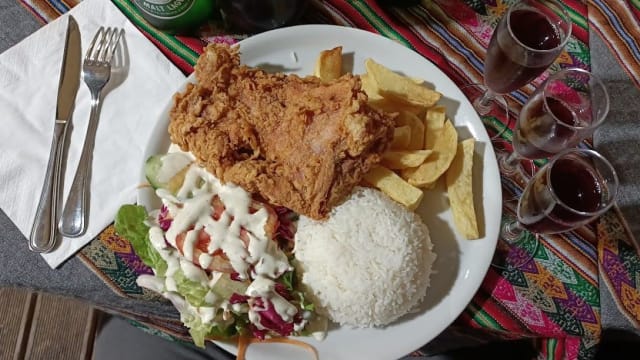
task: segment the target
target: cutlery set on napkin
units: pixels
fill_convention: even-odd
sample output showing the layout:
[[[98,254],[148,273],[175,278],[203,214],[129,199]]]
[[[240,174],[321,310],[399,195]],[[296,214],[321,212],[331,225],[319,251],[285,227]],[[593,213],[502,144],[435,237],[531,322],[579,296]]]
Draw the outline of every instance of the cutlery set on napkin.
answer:
[[[141,177],[144,150],[155,121],[186,77],[110,2],[101,0],[84,0],[65,15],[50,23],[15,46],[0,54],[0,111],[3,115],[4,129],[0,134],[0,207],[28,239],[30,248],[40,253],[53,269],[72,256],[111,223],[120,205],[134,202]],[[106,77],[98,87],[102,93],[89,86],[99,79],[86,70],[95,70]]]
[[[91,93],[91,117],[80,160],[62,215],[58,217],[58,206],[60,199],[62,165],[65,161],[67,153],[64,149],[65,140],[71,122],[75,99],[79,86],[80,69],[81,37],[77,23],[73,17],[69,16],[57,98],[56,116],[54,122],[54,132],[43,186],[29,240],[29,248],[35,252],[50,252],[55,246],[59,235],[75,238],[83,235],[86,231],[89,215],[90,193],[89,189],[93,139],[97,125],[101,100],[101,91],[111,78],[111,61],[118,45],[121,34],[120,29],[100,28],[93,39],[83,63],[82,76]],[[57,229],[55,225],[59,218]]]

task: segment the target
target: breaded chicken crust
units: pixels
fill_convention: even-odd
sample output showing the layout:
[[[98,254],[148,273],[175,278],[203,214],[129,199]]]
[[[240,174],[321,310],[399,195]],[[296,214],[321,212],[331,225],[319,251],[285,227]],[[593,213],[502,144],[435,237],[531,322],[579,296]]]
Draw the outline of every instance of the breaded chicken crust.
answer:
[[[239,48],[218,44],[211,44],[205,48],[195,67],[196,83],[188,85],[185,91],[176,94],[170,114],[169,134],[172,142],[194,155],[199,163],[224,182],[231,182],[275,205],[283,206],[314,219],[325,219],[332,208],[343,201],[373,165],[379,163],[393,136],[394,118],[369,107],[358,76],[347,74],[332,82],[324,83],[312,76],[302,78],[296,75],[274,74],[240,64]]]

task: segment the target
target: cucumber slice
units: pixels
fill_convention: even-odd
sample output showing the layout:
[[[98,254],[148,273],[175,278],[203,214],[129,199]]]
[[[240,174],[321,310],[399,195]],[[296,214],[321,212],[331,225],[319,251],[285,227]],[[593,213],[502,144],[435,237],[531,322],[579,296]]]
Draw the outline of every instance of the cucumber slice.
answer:
[[[165,184],[161,183],[158,179],[158,174],[162,165],[162,155],[154,155],[149,157],[145,163],[145,175],[147,180],[154,189],[163,188]]]
[[[184,182],[184,178],[189,167],[192,161],[186,154],[178,153],[170,153],[168,154],[156,155],[149,157],[145,163],[145,175],[147,180],[154,189],[163,188],[175,194]]]

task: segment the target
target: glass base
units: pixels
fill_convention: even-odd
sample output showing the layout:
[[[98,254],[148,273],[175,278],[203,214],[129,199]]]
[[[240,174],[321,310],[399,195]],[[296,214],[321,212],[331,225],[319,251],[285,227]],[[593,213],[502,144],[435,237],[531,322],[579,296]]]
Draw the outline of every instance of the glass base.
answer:
[[[500,139],[501,135],[508,129],[510,124],[509,109],[506,99],[501,95],[497,94],[487,97],[489,89],[485,86],[480,84],[469,84],[461,87],[463,93],[471,103],[480,117],[491,140]]]
[[[510,157],[513,152],[508,150],[507,151],[503,146],[502,151],[497,151],[497,155],[498,165],[501,173],[508,175],[513,175],[517,173],[521,174],[525,179],[530,179],[533,177],[534,173],[533,169],[535,168],[533,161],[528,159],[522,158],[517,158],[513,161]],[[496,147],[494,144],[494,150]]]
[[[501,235],[498,241],[497,246],[491,264],[491,266],[501,269],[508,270],[518,269],[530,261],[534,256],[539,245],[539,240],[537,235],[525,230],[520,233],[518,237],[513,240],[507,240],[508,236]],[[502,221],[502,229],[505,229],[507,224],[517,220],[511,215],[504,215]]]

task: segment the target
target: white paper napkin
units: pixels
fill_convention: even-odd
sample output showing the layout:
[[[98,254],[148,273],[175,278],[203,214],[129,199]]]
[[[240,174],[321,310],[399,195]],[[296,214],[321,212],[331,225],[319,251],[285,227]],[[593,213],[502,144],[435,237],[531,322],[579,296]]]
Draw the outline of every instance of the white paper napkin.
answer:
[[[42,256],[53,269],[76,253],[112,222],[118,209],[122,204],[135,202],[136,187],[139,183],[144,149],[149,139],[149,135],[161,111],[184,80],[184,75],[108,0],[84,0],[70,11],[78,23],[81,31],[83,57],[97,29],[101,26],[120,27],[124,29],[129,61],[128,73],[122,82],[106,94],[102,106],[93,155],[90,216],[87,233],[79,238],[64,238],[56,250]],[[46,168],[53,132],[59,77],[68,19],[66,15],[49,24],[0,55],[0,115],[2,126],[0,130],[0,207],[27,238],[31,230]],[[64,178],[65,187],[63,201],[66,199],[79,159],[87,128],[90,108],[90,94],[82,81],[76,99],[66,172]]]

